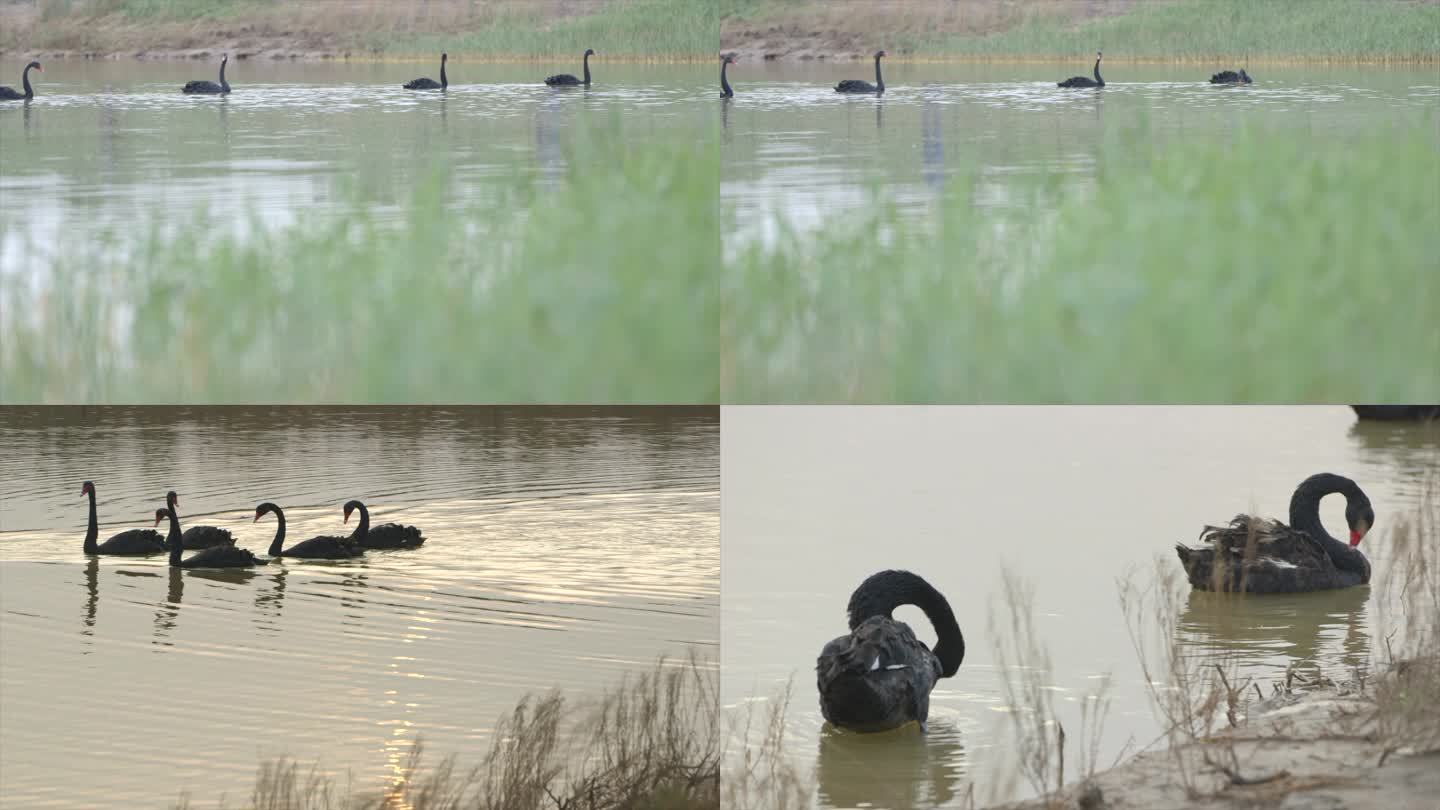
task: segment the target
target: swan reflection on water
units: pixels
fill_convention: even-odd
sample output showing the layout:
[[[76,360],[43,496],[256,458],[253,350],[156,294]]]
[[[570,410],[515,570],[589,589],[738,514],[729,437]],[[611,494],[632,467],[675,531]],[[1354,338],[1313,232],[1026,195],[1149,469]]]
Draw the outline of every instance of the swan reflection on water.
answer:
[[[1367,606],[1372,591],[1367,585],[1348,588],[1293,594],[1269,594],[1261,596],[1192,591],[1177,626],[1176,643],[1188,659],[1200,661],[1222,657],[1235,660],[1242,675],[1262,679],[1281,676],[1292,664],[1332,676],[1369,663],[1371,644],[1367,621]]]
[[[836,808],[870,807],[903,810],[914,808],[946,807],[959,800],[966,788],[966,755],[960,730],[951,718],[933,717],[927,733],[921,733],[918,724],[912,723],[888,732],[860,733],[841,730],[827,724],[820,734],[816,775],[820,806]]]

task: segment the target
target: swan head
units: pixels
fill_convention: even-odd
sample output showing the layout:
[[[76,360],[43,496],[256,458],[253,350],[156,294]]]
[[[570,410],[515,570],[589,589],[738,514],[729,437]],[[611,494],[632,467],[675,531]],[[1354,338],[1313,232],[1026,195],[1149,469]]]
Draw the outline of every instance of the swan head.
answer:
[[[166,499],[167,507],[174,508],[178,506],[178,495],[176,491],[170,490],[172,491],[167,492]]]
[[[737,63],[737,55],[733,54],[726,54],[722,55],[722,64],[733,64]]]
[[[1350,532],[1350,546],[1358,546],[1373,525],[1375,517],[1373,509],[1368,499],[1363,493],[1359,493],[1357,497],[1347,500],[1346,519]]]
[[[154,525],[158,526],[161,521],[169,519],[170,513],[169,509],[156,509],[155,516]]]
[[[43,68],[40,62],[36,61],[30,61],[26,67],[26,69],[34,69],[43,72]]]
[[[269,502],[265,502],[256,507],[254,522],[258,522],[261,517],[268,514],[277,513],[280,509],[273,503]]]
[[[82,497],[94,494],[94,487],[92,482],[87,480],[82,483],[82,489],[81,493]]]
[[[873,57],[877,60],[888,55],[885,50],[881,49],[876,51]]]
[[[344,521],[342,522],[348,523],[348,519],[355,510],[361,510],[363,515],[365,507],[359,500],[351,500],[344,504]]]
[[[596,52],[592,49],[588,48],[583,55],[587,57],[589,56],[596,55]]]
[[[1101,60],[1103,57],[1103,52],[1097,50],[1097,62]]]

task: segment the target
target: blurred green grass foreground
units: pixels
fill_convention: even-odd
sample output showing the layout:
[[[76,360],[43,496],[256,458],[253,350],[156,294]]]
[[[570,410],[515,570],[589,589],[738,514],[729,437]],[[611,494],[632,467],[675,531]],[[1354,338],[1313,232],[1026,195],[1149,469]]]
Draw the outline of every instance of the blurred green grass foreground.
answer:
[[[718,401],[718,151],[709,137],[627,145],[620,132],[597,131],[578,139],[561,179],[517,175],[485,202],[453,199],[443,165],[402,204],[402,218],[382,217],[358,195],[340,212],[305,214],[295,223],[244,234],[210,230],[203,214],[180,226],[157,219],[135,244],[118,250],[107,238],[57,246],[32,272],[0,274],[0,402],[308,402],[433,403],[466,402],[708,403]]]
[[[877,190],[873,205],[818,233],[802,233],[780,221],[778,239],[746,245],[726,258],[722,361],[726,402],[1179,403],[1428,402],[1440,397],[1440,163],[1434,116],[1417,125],[1384,127],[1344,141],[1307,128],[1239,130],[1224,142],[1189,142],[1154,150],[1143,128],[1109,138],[1099,150],[1094,184],[1064,184],[1059,173],[1035,181],[1031,202],[1001,216],[976,206],[973,183],[952,188],[922,215],[901,212]]]

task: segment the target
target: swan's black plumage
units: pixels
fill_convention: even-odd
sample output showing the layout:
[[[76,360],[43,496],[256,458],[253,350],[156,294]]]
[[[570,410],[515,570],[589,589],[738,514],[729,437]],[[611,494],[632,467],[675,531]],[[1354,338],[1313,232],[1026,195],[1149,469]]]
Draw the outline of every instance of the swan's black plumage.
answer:
[[[588,87],[591,83],[591,73],[588,64],[588,58],[596,53],[593,49],[587,49],[582,56],[584,81],[570,74],[558,74],[547,77],[544,82],[547,86],[575,86],[583,84]]]
[[[835,726],[865,732],[889,730],[915,720],[925,729],[930,694],[938,678],[954,676],[964,657],[965,641],[946,598],[923,579],[907,571],[888,570],[869,576],[852,594],[848,607],[850,633],[828,642],[816,662],[817,684],[823,717]],[[920,607],[933,624],[938,639],[933,652],[915,636],[909,626],[890,617],[895,608],[908,604]]]
[[[726,71],[728,65],[736,62],[736,57],[732,54],[727,54],[721,57],[721,71],[720,75],[721,97],[726,98],[732,98],[734,95],[733,89],[728,82]]]
[[[876,81],[873,85],[862,80],[844,80],[837,84],[834,91],[842,93],[868,93],[883,94],[885,87],[882,76],[880,62],[881,58],[887,55],[884,50],[879,50],[874,55]]]
[[[425,77],[415,79],[403,85],[403,89],[414,90],[431,90],[436,89],[445,90],[448,86],[448,79],[446,73],[446,63],[448,59],[448,53],[442,53],[442,58],[440,70],[440,82],[436,82],[432,79]]]
[[[232,534],[228,530],[213,526],[192,526],[184,531],[182,535],[182,547],[186,550],[198,550],[221,545],[233,545],[234,541]],[[168,491],[166,500],[168,508],[176,509],[178,514],[178,494],[174,491]]]
[[[1238,72],[1226,70],[1212,75],[1210,79],[1210,83],[1215,84],[1248,84],[1252,83],[1252,79],[1243,68]]]
[[[182,92],[189,94],[228,94],[232,90],[225,77],[225,71],[228,58],[228,54],[223,57],[219,72],[219,84],[203,80],[190,81],[182,88]]]
[[[1425,405],[1355,405],[1351,406],[1360,420],[1390,421],[1417,421],[1440,420],[1440,405],[1435,404]]]
[[[161,553],[166,550],[165,540],[160,533],[151,529],[132,529],[114,535],[101,544],[97,544],[98,536],[98,525],[96,505],[96,492],[92,481],[85,481],[82,485],[82,496],[88,496],[88,524],[83,543],[83,553],[87,555],[144,555]]]
[[[43,68],[39,61],[30,61],[22,72],[22,81],[23,93],[18,92],[9,86],[0,86],[0,100],[31,100],[34,96],[34,91],[29,79],[30,70],[35,69],[43,72]]]
[[[1289,504],[1290,524],[1241,514],[1225,526],[1206,526],[1201,535],[1202,547],[1175,546],[1192,587],[1202,590],[1259,593],[1291,593],[1341,588],[1368,583],[1372,567],[1357,545],[1374,524],[1374,511],[1366,495],[1353,480],[1327,472],[1308,477],[1296,489]],[[1342,493],[1347,499],[1346,518],[1351,534],[1349,545],[1329,535],[1319,519],[1319,504],[1324,495]]]
[[[318,536],[298,543],[287,549],[283,548],[286,531],[286,520],[282,509],[274,503],[265,502],[256,507],[255,522],[266,514],[275,514],[277,521],[277,530],[267,553],[272,557],[287,557],[317,559],[342,559],[361,556],[364,551],[353,545],[347,537]]]
[[[389,523],[371,527],[367,507],[358,500],[347,503],[345,509],[345,517],[346,523],[352,511],[357,510],[361,513],[356,529],[349,539],[352,544],[364,549],[400,549],[417,547],[424,543],[425,539],[420,530],[414,526]]]
[[[1058,88],[1087,88],[1104,87],[1105,83],[1100,73],[1100,64],[1104,52],[1097,51],[1097,58],[1093,70],[1094,78],[1076,76],[1057,83]]]
[[[168,518],[170,527],[165,541],[169,551],[169,564],[174,567],[191,568],[243,568],[268,564],[268,561],[257,557],[249,551],[232,545],[213,546],[202,550],[188,558],[182,559],[182,533],[175,509],[167,508],[156,510],[156,525],[161,520]]]

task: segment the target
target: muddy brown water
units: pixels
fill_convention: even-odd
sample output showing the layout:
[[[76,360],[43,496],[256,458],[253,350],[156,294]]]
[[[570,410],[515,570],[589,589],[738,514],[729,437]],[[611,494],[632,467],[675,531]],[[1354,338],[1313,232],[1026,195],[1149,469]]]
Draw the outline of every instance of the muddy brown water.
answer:
[[[714,409],[603,409],[0,408],[0,704],[0,788],[6,807],[161,807],[187,790],[199,806],[246,799],[261,760],[290,755],[363,790],[392,779],[418,739],[432,755],[476,760],[490,744],[495,721],[525,695],[558,687],[581,704],[664,655],[715,657],[718,638],[718,412]],[[273,518],[253,523],[255,504],[270,499],[285,507],[290,540],[345,532],[340,505],[353,496],[366,501],[374,519],[419,525],[429,539],[422,547],[343,561],[284,560],[248,571],[171,571],[163,558],[86,557],[80,552],[87,514],[79,485],[95,480],[102,539],[121,529],[146,526],[168,488],[180,492],[183,523],[229,527],[243,546],[262,553],[274,535]]]
[[[1294,485],[1313,472],[1334,471],[1357,479],[1374,504],[1377,525],[1363,546],[1376,568],[1372,585],[1340,591],[1225,601],[1183,590],[1174,642],[1187,659],[1226,653],[1240,676],[1270,689],[1291,668],[1339,677],[1384,655],[1384,638],[1405,619],[1379,602],[1394,583],[1390,541],[1395,527],[1418,510],[1425,478],[1440,469],[1440,430],[1409,424],[1359,423],[1347,407],[1266,408],[886,408],[727,407],[722,445],[722,703],[732,719],[764,710],[788,682],[792,690],[784,750],[817,783],[816,808],[910,808],[961,805],[972,785],[979,800],[1000,788],[1015,746],[1005,727],[1014,705],[1001,685],[1022,675],[1018,661],[1001,662],[996,643],[1016,636],[1003,612],[1002,572],[1008,569],[1033,588],[1035,637],[1052,662],[1039,678],[1070,738],[1067,778],[1073,778],[1084,733],[1080,707],[1110,678],[1097,762],[1107,765],[1123,752],[1150,745],[1162,736],[1120,603],[1117,579],[1151,587],[1155,563],[1179,574],[1173,544],[1194,541],[1202,526],[1248,512],[1284,518]],[[845,603],[862,578],[887,567],[919,572],[949,597],[968,643],[958,675],[940,682],[932,697],[929,736],[907,729],[872,736],[837,732],[822,723],[814,679],[814,659],[825,642],[845,632]],[[1344,536],[1343,498],[1324,500],[1321,515],[1333,534]],[[896,612],[929,644],[936,636],[922,613],[908,606]]]

